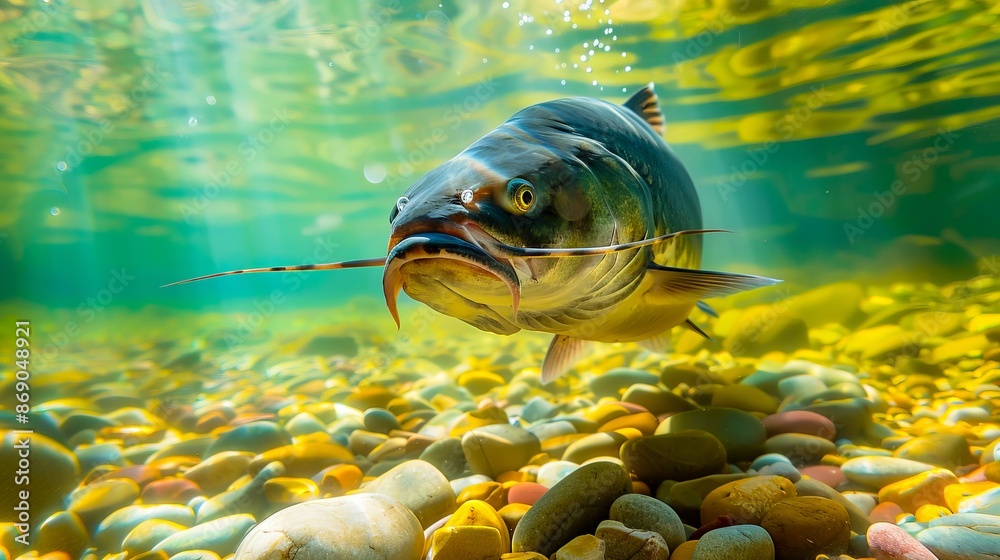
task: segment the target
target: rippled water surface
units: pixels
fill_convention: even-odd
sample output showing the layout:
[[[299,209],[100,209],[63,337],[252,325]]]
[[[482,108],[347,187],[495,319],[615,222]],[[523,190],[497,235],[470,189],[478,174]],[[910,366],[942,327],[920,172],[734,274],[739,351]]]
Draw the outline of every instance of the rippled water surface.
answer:
[[[807,285],[849,276],[872,281],[968,278],[995,261],[1000,95],[1000,5],[990,1],[683,0],[486,2],[180,0],[3,0],[0,4],[0,175],[6,197],[0,209],[0,283],[5,295],[72,308],[123,272],[136,278],[115,304],[155,303],[200,308],[250,298],[281,284],[281,278],[244,278],[183,290],[159,290],[163,282],[222,269],[384,255],[390,207],[410,183],[528,104],[562,96],[585,95],[620,101],[644,83],[655,82],[668,122],[666,137],[689,167],[702,198],[706,225],[738,232],[708,240],[707,265],[767,273]],[[292,300],[295,307],[377,293],[378,271],[353,271],[309,277]]]

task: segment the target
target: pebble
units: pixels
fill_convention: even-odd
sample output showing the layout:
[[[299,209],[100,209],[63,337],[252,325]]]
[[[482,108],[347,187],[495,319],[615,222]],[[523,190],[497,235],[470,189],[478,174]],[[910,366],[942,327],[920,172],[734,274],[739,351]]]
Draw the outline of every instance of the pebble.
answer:
[[[196,521],[200,524],[220,518],[232,515],[233,511],[247,512],[254,517],[261,518],[272,512],[272,507],[263,490],[264,485],[268,480],[285,475],[284,465],[279,462],[273,462],[266,466],[255,476],[245,484],[239,486],[216,495],[202,503],[197,510]]]
[[[42,523],[38,530],[35,548],[42,554],[54,551],[64,551],[74,558],[79,557],[88,546],[91,541],[86,528],[80,518],[72,512],[62,511],[51,516]]]
[[[204,452],[204,456],[208,457],[223,451],[243,451],[259,453],[278,447],[292,444],[291,438],[285,430],[274,422],[266,421],[259,421],[241,425],[223,433],[215,439],[208,438],[210,443]]]
[[[835,443],[822,437],[795,433],[785,433],[773,436],[767,439],[764,444],[763,450],[768,453],[774,453],[782,455],[789,459],[794,466],[800,467],[816,463],[825,455],[834,453],[836,449]]]
[[[461,440],[454,437],[445,437],[434,442],[421,452],[419,459],[430,463],[440,471],[450,480],[457,478],[468,471],[468,464],[462,446]]]
[[[325,468],[337,464],[354,462],[355,456],[350,450],[343,446],[335,443],[317,442],[301,442],[267,450],[254,457],[247,469],[252,476],[258,474],[265,466],[274,462],[279,462],[284,465],[286,476],[310,478]]]
[[[574,471],[579,468],[579,464],[569,461],[551,461],[539,467],[536,476],[536,482],[546,487],[550,488]]]
[[[702,430],[715,436],[722,444],[726,451],[728,460],[733,461],[743,460],[750,461],[759,455],[766,438],[766,431],[760,420],[747,412],[729,408],[709,408],[678,413],[665,419],[656,430],[656,435],[665,434],[675,434],[688,430]]]
[[[958,483],[958,479],[951,471],[944,469],[933,469],[893,483],[882,488],[877,495],[880,502],[891,502],[900,506],[905,512],[914,513],[922,505],[929,504],[943,506],[947,505],[944,494],[945,488],[949,485]]]
[[[615,368],[604,373],[593,377],[588,386],[597,398],[606,397],[619,398],[625,390],[636,384],[655,386],[659,381],[659,376],[648,371],[626,368]]]
[[[122,549],[132,556],[151,551],[159,543],[167,538],[188,529],[183,525],[164,520],[153,519],[144,521],[134,528],[125,538],[122,545]]]
[[[308,502],[291,506],[276,513],[255,526],[241,541],[232,560],[286,560],[294,556],[295,560],[324,560],[330,558],[378,560],[418,560],[421,556],[424,544],[423,530],[419,521],[409,509],[390,497],[379,494],[358,494]]]
[[[685,481],[719,473],[726,463],[727,453],[720,440],[708,432],[697,430],[689,430],[678,433],[670,433],[629,440],[621,446],[620,457],[629,473],[652,487],[665,480]]]
[[[801,558],[814,558],[820,554],[836,555],[847,552],[851,533],[849,518],[846,509],[835,501],[819,497],[806,496],[790,498],[777,503],[767,511],[760,523],[771,537],[775,548],[777,560],[795,560]]]
[[[847,460],[841,466],[841,470],[849,481],[869,487],[877,489],[926,471],[932,470],[935,466],[925,463],[904,459],[888,457],[860,457]]]
[[[661,536],[665,544],[671,551],[686,540],[683,523],[676,512],[669,506],[654,498],[638,494],[627,494],[617,499],[612,505],[609,512],[609,519],[620,522],[627,528],[653,532]]]
[[[968,443],[963,436],[956,434],[939,433],[914,438],[900,446],[894,453],[894,457],[916,461],[950,469],[954,469],[959,466],[971,464],[975,462],[971,454]]]
[[[615,500],[631,491],[632,485],[627,472],[619,465],[609,462],[595,462],[581,467],[568,475],[538,500],[518,523],[513,535],[512,544],[513,552],[535,551],[548,556],[579,535],[593,532],[600,522],[608,518],[610,509]]]
[[[706,524],[724,515],[738,523],[759,524],[768,510],[778,502],[796,496],[796,490],[791,480],[778,476],[759,476],[726,483],[709,493],[701,506],[701,523]]]
[[[633,529],[617,521],[607,520],[600,523],[594,535],[605,543],[605,558],[612,560],[669,560],[669,549],[662,536],[655,532]]]
[[[509,491],[507,499],[509,503],[518,503],[532,505],[548,490],[548,486],[537,483],[529,482],[521,482],[511,487]]]
[[[637,383],[628,388],[622,396],[624,402],[636,404],[643,407],[650,413],[657,416],[669,413],[681,412],[695,409],[694,405],[683,398],[669,391],[664,390],[654,384]]]
[[[892,523],[873,523],[866,534],[868,546],[876,560],[939,560],[936,556],[915,538]]]
[[[916,534],[916,539],[941,560],[995,560],[1000,549],[1000,532],[994,525],[980,526],[952,526],[942,525],[923,530]]]
[[[456,497],[446,477],[429,462],[418,460],[412,460],[400,464],[362,487],[361,491],[386,495],[405,506],[416,516],[422,527],[426,528],[438,520],[454,511],[456,506]]]
[[[691,556],[691,560],[775,560],[775,554],[774,545],[767,531],[757,525],[737,525],[717,529],[707,533],[698,540]]]
[[[617,457],[622,446],[628,439],[625,435],[614,432],[605,432],[586,435],[569,445],[561,457],[565,461],[580,464],[588,460],[604,457]]]
[[[57,441],[38,433],[27,436],[8,431],[4,433],[0,443],[0,472],[15,473],[18,469],[18,448],[14,447],[25,440],[30,449],[31,479],[45,482],[31,488],[31,515],[41,518],[60,509],[64,498],[75,488],[80,479],[80,466],[74,454]],[[10,491],[0,492],[0,509],[5,512],[5,517],[18,503],[17,493]]]
[[[105,550],[121,550],[124,538],[137,526],[146,520],[155,519],[174,522],[186,527],[192,526],[195,521],[195,515],[191,508],[182,505],[166,504],[158,505],[130,505],[113,512],[104,518],[96,530],[94,540],[98,547]]]
[[[237,547],[241,540],[255,523],[254,517],[248,514],[236,514],[221,517],[174,534],[161,541],[154,547],[153,551],[163,551],[169,556],[185,551],[198,549],[209,550],[221,556],[227,555]]]
[[[496,424],[470,430],[461,438],[461,444],[469,469],[473,472],[494,478],[503,472],[516,470],[527,463],[530,459],[541,451],[540,442],[535,435],[523,428],[507,424]]]
[[[200,489],[209,495],[213,495],[225,490],[240,477],[247,474],[249,466],[253,459],[254,454],[250,452],[236,451],[223,451],[205,459],[183,473],[184,478],[196,483]]]
[[[111,479],[84,486],[70,494],[67,510],[77,515],[84,524],[90,531],[96,529],[105,517],[116,510],[131,504],[139,497],[140,491],[139,487],[134,481],[127,479]]]
[[[604,541],[593,535],[585,534],[574,538],[556,551],[552,556],[552,560],[606,560],[606,545]],[[538,555],[542,558],[548,558],[544,555]]]
[[[502,553],[510,552],[511,544],[508,528],[505,522],[493,506],[483,501],[471,500],[462,503],[448,519],[444,526],[445,529],[455,527],[472,527],[491,528],[495,530],[498,539],[496,548]],[[474,549],[466,552],[466,555],[458,558],[475,556],[478,552]],[[486,538],[493,539],[489,533]],[[485,551],[479,554],[486,555]]]

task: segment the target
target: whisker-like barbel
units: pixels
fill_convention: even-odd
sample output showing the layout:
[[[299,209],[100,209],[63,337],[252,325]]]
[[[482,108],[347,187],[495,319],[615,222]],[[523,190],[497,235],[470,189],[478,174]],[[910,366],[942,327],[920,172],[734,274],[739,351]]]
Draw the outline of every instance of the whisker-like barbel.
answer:
[[[223,276],[253,273],[328,270],[356,268],[384,266],[387,257],[375,258],[331,263],[311,264],[244,269],[210,274],[166,284],[160,287],[167,287],[199,281]]]

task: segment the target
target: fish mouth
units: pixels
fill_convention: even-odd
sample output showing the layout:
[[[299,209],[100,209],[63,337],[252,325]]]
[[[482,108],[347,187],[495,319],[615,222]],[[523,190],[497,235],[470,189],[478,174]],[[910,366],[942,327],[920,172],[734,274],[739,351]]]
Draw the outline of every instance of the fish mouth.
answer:
[[[443,231],[411,233],[405,236],[394,235],[390,241],[390,247],[383,271],[383,288],[386,304],[398,328],[400,324],[397,306],[397,298],[403,286],[403,276],[400,269],[406,264],[420,260],[441,259],[460,262],[499,280],[507,287],[511,294],[513,311],[516,316],[520,298],[520,282],[514,267],[496,259],[486,248],[498,243],[495,239],[480,228],[465,226],[452,226]]]

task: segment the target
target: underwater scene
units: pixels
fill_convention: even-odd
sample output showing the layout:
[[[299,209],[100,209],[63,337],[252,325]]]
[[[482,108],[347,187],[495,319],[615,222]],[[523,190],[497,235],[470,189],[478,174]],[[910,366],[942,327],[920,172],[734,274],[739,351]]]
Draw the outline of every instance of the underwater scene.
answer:
[[[0,557],[72,560],[419,560],[817,560],[997,560],[1000,549],[1000,2],[976,0],[0,0]]]

